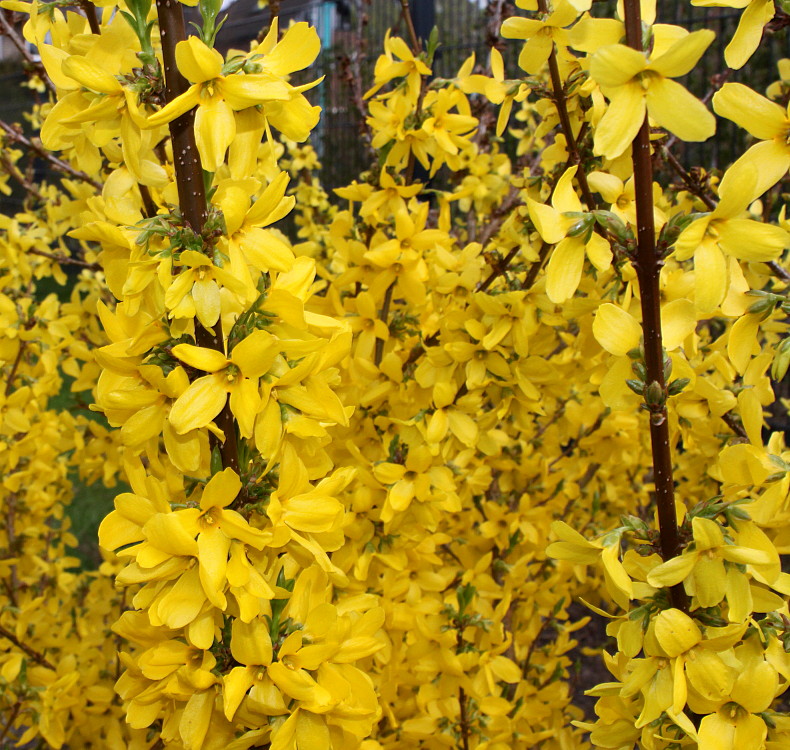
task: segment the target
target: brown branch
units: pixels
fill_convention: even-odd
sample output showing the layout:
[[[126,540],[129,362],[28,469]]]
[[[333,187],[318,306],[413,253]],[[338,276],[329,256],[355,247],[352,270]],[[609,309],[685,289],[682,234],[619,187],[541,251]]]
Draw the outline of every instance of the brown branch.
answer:
[[[23,59],[30,70],[34,70],[37,75],[41,78],[45,86],[51,93],[56,94],[56,89],[53,83],[49,77],[43,64],[40,60],[35,60],[22,39],[8,18],[12,16],[11,12],[4,9],[0,9],[0,35],[8,37]]]
[[[0,743],[2,743],[8,735],[14,722],[17,718],[22,708],[22,701],[17,701],[14,705],[9,718],[3,730],[0,734]]]
[[[520,205],[520,189],[515,186],[511,186],[508,194],[500,204],[490,213],[490,220],[481,231],[479,241],[484,248],[489,240],[494,237],[514,208]]]
[[[0,635],[10,641],[19,648],[37,663],[51,670],[55,671],[55,667],[49,662],[45,656],[29,646],[20,641],[13,632],[0,625]]]
[[[415,55],[419,54],[422,48],[420,41],[417,36],[409,8],[409,0],[400,0],[401,4],[401,12],[408,31],[413,51]]]
[[[486,291],[497,277],[505,273],[510,263],[518,253],[520,249],[520,245],[517,245],[511,249],[506,256],[497,263],[487,278],[478,285],[476,291]]]
[[[151,218],[157,215],[158,211],[156,204],[153,200],[148,186],[141,184],[138,185],[145,214],[147,218]]]
[[[661,147],[661,154],[664,159],[672,169],[681,179],[691,193],[699,198],[709,210],[714,210],[716,206],[716,201],[705,188],[705,186],[688,171],[671,151],[667,145]]]
[[[733,412],[728,412],[720,416],[721,418],[730,429],[740,438],[748,438],[745,428],[742,423]]]
[[[17,181],[29,196],[31,196],[41,202],[46,202],[46,200],[40,192],[35,184],[27,178],[10,158],[8,151],[4,150],[0,158],[0,163],[7,174]]]
[[[386,290],[382,307],[380,312],[379,319],[387,325],[389,312],[391,306],[396,280],[393,281]],[[377,367],[380,365],[383,357],[383,351],[385,343],[383,339],[377,338],[375,344],[374,362]]]
[[[49,162],[54,168],[74,178],[89,184],[101,191],[102,185],[84,172],[76,169],[66,162],[60,159],[45,149],[38,138],[27,138],[20,129],[0,120],[0,129],[4,132],[8,139],[23,146]],[[0,20],[3,15],[0,11]]]
[[[489,287],[498,276],[506,272],[510,263],[518,252],[520,246],[515,246],[504,259],[497,263],[488,277],[476,287],[476,291],[483,291]],[[522,284],[522,289],[529,289],[535,282],[536,278],[547,258],[549,250],[551,246],[544,242],[541,247],[538,260],[532,264],[526,278]],[[557,179],[552,186],[549,195],[549,200],[551,200],[557,185]],[[587,127],[585,122],[580,131],[580,137],[583,137]],[[571,164],[573,157],[569,156],[563,173]]]
[[[94,4],[91,0],[79,0],[79,4],[86,16],[92,33],[97,35],[101,34],[101,30],[97,14],[96,6]]]
[[[790,273],[776,261],[770,261],[764,264],[769,267],[773,272],[775,276],[786,282],[790,281]]]
[[[27,343],[27,341],[23,340],[20,342],[19,349],[10,370],[6,380],[5,395],[7,397],[11,394],[13,382],[16,376],[17,372],[22,360]]]
[[[641,299],[643,339],[648,388],[659,392],[658,402],[650,405],[650,431],[654,482],[659,524],[661,553],[664,560],[668,560],[680,554],[681,548],[675,506],[673,468],[666,404],[667,392],[664,374],[664,352],[662,343],[659,275],[661,263],[656,252],[653,198],[653,178],[648,118],[646,114],[632,146],[637,220],[637,248],[636,267]],[[640,0],[625,0],[625,24],[627,45],[642,52],[642,29]],[[670,588],[670,599],[674,607],[684,610],[688,608],[687,596],[681,584]]]
[[[79,259],[48,252],[34,248],[30,248],[27,252],[30,254],[48,258],[57,262],[63,265],[75,265],[96,271],[101,271],[101,266],[97,263],[92,263]]]
[[[469,732],[470,734],[469,722],[467,714],[467,699],[463,687],[459,687],[460,720],[460,731],[463,750],[469,750]]]
[[[15,530],[15,521],[16,499],[16,495],[12,495],[7,499],[6,520],[6,532],[9,553],[15,557],[19,555],[18,541]],[[7,587],[9,598],[13,606],[18,606],[17,593],[20,587],[17,564],[10,564],[10,581]],[[13,380],[11,372],[7,384],[6,396],[9,396],[8,386]],[[19,356],[13,365],[18,367]],[[20,345],[20,353],[23,347]]]
[[[716,210],[717,202],[711,192],[685,168],[670,150],[670,143],[662,145],[662,156],[672,169],[681,179],[691,193],[700,199],[710,211]],[[769,267],[775,276],[786,282],[790,281],[790,273],[776,261],[769,261],[764,264]],[[762,220],[768,221],[765,215]]]
[[[206,196],[203,179],[203,172],[194,134],[194,109],[169,123],[180,208],[183,221],[199,237],[202,233],[207,214]],[[188,83],[178,69],[176,62],[176,44],[186,39],[186,35],[182,4],[171,0],[157,0],[167,103],[171,101],[188,89]],[[222,430],[225,439],[220,448],[223,466],[228,467],[239,473],[238,451],[235,422],[227,400],[216,420],[217,426]],[[205,329],[199,322],[195,322],[195,340],[197,345],[224,353],[224,344],[220,321],[216,324],[213,331]],[[212,450],[220,443],[211,432],[210,439]]]
[[[557,109],[561,128],[566,140],[566,145],[569,155],[570,164],[578,166],[576,176],[585,203],[589,211],[596,210],[597,204],[588,185],[576,138],[574,134],[567,106],[567,101],[558,62],[556,51],[556,46],[552,44],[549,60],[549,69],[552,86],[553,100]],[[547,0],[538,0],[538,7],[541,13],[548,13]]]

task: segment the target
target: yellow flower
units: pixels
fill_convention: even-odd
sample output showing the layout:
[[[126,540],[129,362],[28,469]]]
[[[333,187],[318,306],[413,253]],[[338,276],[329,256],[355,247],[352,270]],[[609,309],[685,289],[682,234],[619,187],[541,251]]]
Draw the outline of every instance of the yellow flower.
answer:
[[[702,7],[718,7],[741,8],[745,9],[740,18],[735,34],[725,49],[724,55],[727,66],[736,70],[741,68],[757,49],[762,39],[764,27],[772,20],[775,14],[775,7],[774,0],[692,0],[691,5]]]
[[[756,171],[755,197],[761,195],[784,177],[790,167],[790,112],[744,85],[737,83],[727,83],[713,96],[713,108],[717,114],[731,120],[754,136],[759,142],[751,146],[728,170],[737,185],[749,169]]]
[[[715,120],[704,104],[690,94],[684,87],[669,79],[687,74],[695,65],[715,36],[710,30],[699,30],[679,39],[654,60],[649,60],[646,54],[620,44],[602,47],[592,55],[590,62],[590,75],[611,102],[595,131],[594,152],[614,160],[630,146],[643,122],[646,112],[659,125],[686,141],[704,141],[715,133]]]
[[[421,77],[431,75],[431,70],[420,58],[415,56],[408,46],[401,38],[390,36],[390,30],[386,31],[384,42],[385,53],[377,59],[374,72],[374,85],[364,94],[364,98],[369,98],[388,82],[396,78],[405,77],[407,85],[407,97],[411,103],[416,102],[421,88]]]
[[[185,267],[172,281],[165,294],[165,304],[171,317],[178,319],[191,319],[196,316],[201,324],[209,330],[219,321],[222,305],[220,285],[227,288],[243,301],[247,301],[254,293],[254,288],[245,284],[235,275],[226,269],[216,266],[208,256],[193,250],[184,250],[179,255],[178,265]]]
[[[728,170],[718,187],[720,200],[714,211],[692,222],[680,235],[675,246],[675,256],[677,260],[685,260],[693,256],[695,271],[695,304],[701,312],[711,312],[721,303],[727,291],[728,283],[727,255],[749,261],[766,261],[776,259],[790,242],[790,234],[780,227],[768,223],[740,218],[756,195],[757,172],[752,165],[745,165],[741,168]]]
[[[228,254],[237,277],[248,277],[245,266],[250,265],[264,273],[271,270],[286,272],[291,270],[294,260],[293,250],[272,231],[264,228],[278,221],[291,212],[295,202],[295,197],[285,195],[289,180],[287,172],[281,172],[267,186],[259,198],[251,202],[249,181],[224,181],[220,183],[213,200],[222,209],[227,231]]]
[[[301,55],[291,64],[284,58],[290,50],[302,47],[307,56],[314,51],[316,32],[305,23],[297,24],[288,31],[279,44],[268,50],[264,40],[259,50],[264,56],[258,66],[261,72],[243,73],[238,65],[233,73],[226,73],[221,55],[194,35],[176,45],[176,59],[179,70],[192,84],[189,89],[147,119],[146,127],[158,127],[175,119],[196,106],[195,135],[203,169],[214,172],[224,162],[225,152],[236,136],[236,119],[233,112],[263,105],[263,116],[292,140],[303,140],[317,121],[317,108],[304,110],[302,92],[315,84],[292,87],[283,79],[287,73],[298,69],[303,60]],[[267,110],[270,106],[273,110],[270,116]],[[267,63],[267,55],[273,57]]]
[[[581,231],[568,236],[569,230],[584,217],[581,202],[571,183],[578,167],[574,166],[566,170],[558,182],[549,206],[528,198],[529,215],[542,239],[547,243],[556,245],[550,256],[547,267],[546,292],[551,301],[560,304],[571,298],[578,287],[581,279],[585,254],[599,271],[605,270],[611,265],[612,253],[608,241],[596,233]]]
[[[777,671],[769,660],[757,636],[753,636],[734,649],[734,656],[739,667],[733,686],[726,696],[694,707],[706,713],[699,726],[699,750],[739,750],[743,748],[763,748],[768,729],[761,714],[767,712],[780,689]]]
[[[530,75],[538,73],[548,59],[555,42],[561,46],[567,46],[567,32],[562,28],[571,24],[579,14],[577,10],[568,0],[556,0],[552,3],[555,9],[542,19],[530,19],[514,16],[505,20],[501,29],[502,36],[509,39],[525,39],[518,61],[520,67]]]
[[[695,597],[700,607],[712,607],[720,604],[725,596],[735,604],[741,590],[737,579],[746,574],[738,573],[737,568],[724,566],[726,561],[740,565],[765,565],[771,563],[771,557],[766,551],[726,543],[720,524],[710,519],[695,517],[692,521],[694,545],[679,555],[654,568],[648,575],[648,583],[658,588],[672,586],[683,581],[687,592]]]
[[[258,386],[258,379],[269,370],[279,352],[279,344],[277,339],[265,331],[257,330],[233,347],[228,358],[218,351],[188,344],[180,344],[173,347],[173,354],[187,364],[208,374],[193,381],[175,402],[170,411],[169,420],[178,434],[183,434],[193,429],[205,427],[223,410],[229,394],[231,410],[238,422],[240,432],[243,437],[251,437],[255,418],[261,402]]]
[[[550,528],[560,540],[549,544],[545,552],[548,556],[563,560],[567,560],[576,564],[590,565],[602,562],[607,591],[614,601],[624,609],[629,610],[629,601],[634,598],[633,584],[620,559],[619,555],[620,537],[593,542],[589,541],[562,521],[554,521]]]

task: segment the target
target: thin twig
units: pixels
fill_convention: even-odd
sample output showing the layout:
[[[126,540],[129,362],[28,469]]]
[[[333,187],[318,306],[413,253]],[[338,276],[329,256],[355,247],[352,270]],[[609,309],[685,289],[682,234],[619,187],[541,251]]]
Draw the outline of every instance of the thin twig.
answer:
[[[9,16],[11,12],[4,9],[0,9],[0,34],[8,37],[21,56],[24,60],[29,69],[34,70],[41,79],[48,90],[55,95],[56,88],[48,75],[42,62],[33,57],[25,43],[9,20]]]
[[[6,380],[5,391],[5,396],[8,397],[12,391],[13,382],[15,378],[23,357],[27,342],[23,339],[20,343],[19,348]]]
[[[55,667],[49,661],[45,656],[26,644],[20,641],[13,632],[0,625],[0,635],[10,641],[19,648],[37,663],[51,670],[55,671]]]
[[[7,174],[16,180],[29,196],[31,196],[41,202],[47,202],[34,183],[30,181],[12,161],[7,151],[4,150],[0,156],[0,163]]]
[[[98,190],[102,190],[102,185],[84,172],[76,169],[66,162],[60,159],[45,149],[38,138],[27,138],[20,129],[0,120],[0,128],[6,135],[8,140],[21,145],[33,152],[38,156],[46,160],[56,169],[74,178],[92,185]],[[0,11],[0,20],[4,16]]]
[[[57,262],[63,265],[75,265],[96,271],[102,270],[100,264],[96,263],[91,263],[80,259],[56,254],[34,248],[30,248],[27,252],[30,254],[48,258]]]
[[[728,412],[720,416],[721,418],[736,435],[741,438],[748,438],[745,428],[740,420],[737,419],[736,415],[732,412]]]
[[[388,317],[394,291],[396,280],[393,281],[386,290],[382,307],[378,318],[386,324],[388,323]],[[384,340],[377,337],[375,344],[374,362],[377,367],[380,365],[383,357]]]
[[[559,67],[556,51],[556,46],[552,44],[549,60],[549,69],[552,86],[553,100],[557,109],[561,129],[565,137],[571,164],[577,166],[576,178],[582,193],[583,199],[590,211],[597,209],[597,204],[588,184],[576,138],[574,134],[567,106],[567,100]],[[538,8],[543,13],[548,13],[547,0],[538,0]]]
[[[17,718],[22,708],[22,701],[17,701],[14,705],[10,716],[3,730],[0,734],[0,743],[2,743],[8,735],[13,724]]]
[[[407,27],[411,42],[413,51],[415,55],[419,53],[421,49],[421,44],[417,36],[411,15],[409,5],[410,5],[409,0],[401,0],[401,12]]]
[[[677,158],[671,151],[667,145],[664,145],[661,150],[661,154],[665,160],[673,170],[681,179],[691,193],[699,198],[709,210],[714,210],[716,206],[716,202],[700,181],[694,178],[690,172],[686,170]]]

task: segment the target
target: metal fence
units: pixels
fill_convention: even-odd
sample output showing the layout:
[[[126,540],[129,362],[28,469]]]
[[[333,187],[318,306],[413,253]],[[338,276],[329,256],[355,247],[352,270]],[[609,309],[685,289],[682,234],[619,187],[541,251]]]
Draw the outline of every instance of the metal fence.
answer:
[[[370,5],[359,0],[350,17],[350,27],[339,35],[326,47],[318,64],[325,76],[326,99],[330,104],[322,119],[318,145],[324,164],[323,183],[330,188],[347,183],[370,163],[360,138],[360,119],[357,109],[351,104],[354,84],[348,73],[348,61],[359,58],[354,73],[362,76],[361,87],[364,91],[372,80],[372,71],[387,29],[405,38],[407,33],[398,0],[374,0]],[[478,61],[484,63],[488,55],[486,33],[487,21],[485,0],[419,0],[415,19],[418,30],[427,35],[426,22],[435,21],[441,45],[433,69],[434,75],[450,78],[470,54],[475,53]],[[741,13],[728,8],[700,8],[692,6],[688,0],[661,0],[658,22],[682,25],[690,30],[708,28],[716,32],[716,39],[700,64],[683,82],[698,97],[709,97],[712,92],[711,78],[725,71],[724,50],[736,28]],[[678,155],[686,165],[703,164],[709,167],[723,167],[742,152],[749,136],[728,121],[719,119],[719,134],[704,144],[678,144]],[[790,37],[782,30],[777,34],[767,33],[760,49],[743,69],[729,72],[728,80],[744,82],[761,93],[778,77],[777,62],[784,57],[790,57]],[[521,43],[507,40],[505,49],[506,75],[514,77],[522,75],[515,63]],[[599,2],[593,4],[593,14],[602,16],[611,15],[615,2]]]

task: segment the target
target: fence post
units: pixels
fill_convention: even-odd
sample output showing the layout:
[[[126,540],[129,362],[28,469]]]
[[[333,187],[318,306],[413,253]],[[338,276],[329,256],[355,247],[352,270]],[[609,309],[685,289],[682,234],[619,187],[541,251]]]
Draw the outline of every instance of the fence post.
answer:
[[[422,42],[426,46],[431,32],[436,23],[435,0],[419,0],[410,3],[410,11],[417,36]]]

